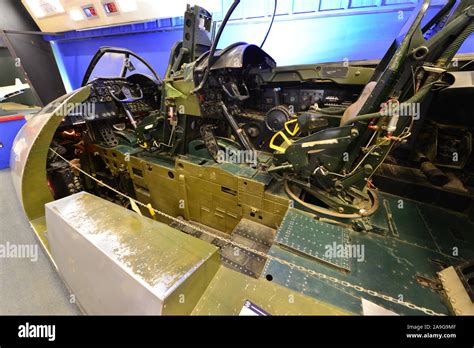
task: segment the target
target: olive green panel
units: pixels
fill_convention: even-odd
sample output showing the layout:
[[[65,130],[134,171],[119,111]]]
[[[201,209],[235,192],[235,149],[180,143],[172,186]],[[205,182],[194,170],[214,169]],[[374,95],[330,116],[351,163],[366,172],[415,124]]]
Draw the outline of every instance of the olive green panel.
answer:
[[[193,311],[191,315],[238,315],[243,307],[246,300],[249,300],[267,312],[271,315],[351,315],[351,313],[337,307],[317,300],[269,281],[263,278],[255,279],[221,266],[214,278]]]
[[[190,315],[215,275],[220,266],[220,256],[218,252],[215,252],[211,257],[188,277],[185,282],[180,285],[177,289],[172,292],[166,300],[164,305],[162,315]]]
[[[44,204],[54,200],[47,184],[46,170],[46,161],[51,141],[57,128],[63,120],[63,115],[68,114],[77,104],[82,102],[87,99],[90,94],[90,87],[86,86],[68,95],[62,97],[53,102],[28,121],[20,131],[15,141],[12,151],[12,156],[11,171],[15,188],[20,201],[29,220],[33,220],[44,216]]]
[[[222,191],[221,185],[198,178],[190,176],[186,178],[186,185],[185,189],[187,193],[187,205],[189,209],[189,219],[199,222],[227,233],[231,232],[240,219],[241,215],[241,208],[238,206],[236,197]]]
[[[305,81],[328,80],[339,84],[352,85],[364,85],[369,82],[374,72],[374,68],[348,66],[344,66],[344,62],[339,64],[302,65],[278,67],[267,73],[260,73],[264,81],[273,83],[280,82],[296,82]],[[337,72],[333,69],[340,69]],[[329,74],[329,70],[333,70]]]
[[[120,171],[127,170],[134,184],[136,199],[145,204],[151,203],[152,207],[172,216],[177,217],[183,217],[187,220],[198,222],[226,233],[231,233],[235,227],[243,217],[276,229],[281,222],[289,204],[286,196],[265,192],[266,185],[258,179],[238,176],[238,168],[230,170],[217,165],[200,165],[190,157],[181,157],[176,159],[175,163],[156,158],[136,157],[132,154],[127,162],[124,155],[132,149],[118,147],[111,149],[96,146],[97,151],[104,160],[112,172],[116,174]],[[159,221],[170,222],[158,215]],[[149,216],[147,209],[142,209],[143,214]]]
[[[46,237],[46,223],[45,216],[30,221],[30,223],[39,238],[41,243],[48,252],[50,250],[49,243]]]
[[[179,112],[188,115],[197,116],[201,116],[200,105],[198,98],[195,94],[191,94],[191,92],[195,87],[193,81],[176,80],[178,81],[172,81],[166,82],[167,86],[166,90],[167,94],[167,97],[170,97],[174,99]],[[181,94],[181,96],[178,95]]]
[[[132,155],[129,165],[130,174],[137,190],[137,198],[144,203],[152,202],[153,207],[174,216],[182,216],[187,219],[201,223],[230,234],[242,217],[264,224],[273,228],[278,226],[288,207],[288,199],[277,195],[264,193],[265,185],[260,182],[240,177],[217,166],[210,165],[204,166],[188,161],[184,158],[178,158],[173,169],[169,165],[154,163],[135,158]],[[141,170],[141,175],[137,175],[136,169]]]
[[[106,166],[110,171],[114,175],[118,175],[118,174],[128,170],[128,166],[126,165],[126,161],[125,159],[127,151],[123,152],[119,151],[120,146],[113,149],[109,149],[95,144],[94,152],[96,150],[103,159]],[[127,146],[126,149],[130,149]]]
[[[146,179],[145,173],[147,173],[147,172],[152,165],[146,166],[144,161],[135,157],[131,157],[128,166],[129,173],[134,183],[145,189],[148,189],[148,183]]]
[[[180,216],[185,216],[185,212],[183,204],[180,205],[180,200],[186,203],[181,191],[179,178],[175,171],[160,165],[147,162],[143,162],[142,166],[144,177],[144,181],[149,192],[153,208],[157,209],[165,213],[175,217]],[[136,181],[136,175],[132,180]]]
[[[260,182],[238,176],[215,165],[200,165],[189,162],[182,158],[176,161],[176,174],[184,176],[185,188],[179,196],[186,200],[185,204],[189,209],[188,213],[189,219],[205,224],[224,232],[231,233],[242,217],[258,222],[273,228],[279,225],[288,206],[288,199],[271,194],[265,194],[265,185]]]

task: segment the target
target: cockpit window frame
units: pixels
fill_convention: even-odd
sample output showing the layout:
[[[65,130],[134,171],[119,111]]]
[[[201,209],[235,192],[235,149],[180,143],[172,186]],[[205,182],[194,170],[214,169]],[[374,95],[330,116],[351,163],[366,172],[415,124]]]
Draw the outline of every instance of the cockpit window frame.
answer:
[[[127,66],[126,62],[131,56],[135,58],[145,65],[152,73],[158,82],[159,80],[160,84],[162,81],[158,74],[150,64],[143,58],[132,51],[124,48],[111,47],[105,46],[107,47],[101,47],[96,53],[90,63],[86,71],[83,79],[81,85],[83,87],[88,84],[93,71],[103,56],[108,53],[123,54],[124,58],[123,64],[121,68],[121,72],[119,78],[125,78],[127,73]]]

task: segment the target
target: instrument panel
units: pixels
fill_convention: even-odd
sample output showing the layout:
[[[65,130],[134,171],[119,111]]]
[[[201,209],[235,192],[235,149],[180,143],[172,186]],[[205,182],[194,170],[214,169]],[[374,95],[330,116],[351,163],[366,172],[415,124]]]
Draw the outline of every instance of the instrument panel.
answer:
[[[131,112],[140,116],[145,115],[157,108],[154,97],[150,92],[149,87],[143,87],[136,83],[132,83],[126,79],[122,78],[109,79],[105,78],[100,78],[95,80],[91,84],[91,93],[89,98],[85,103],[87,107],[83,113],[85,120],[90,121],[100,120],[117,117],[125,115],[121,102],[116,99],[124,99],[124,96],[131,96],[133,97],[142,96],[141,100],[136,100],[132,102],[123,102]]]
[[[361,86],[352,87],[348,86],[340,87],[332,85],[333,86],[319,86],[315,88],[297,88],[293,87],[279,88],[266,88],[261,91],[256,103],[254,102],[256,108],[262,111],[266,111],[277,105],[292,105],[295,112],[301,112],[306,111],[312,106],[316,104],[321,108],[328,107],[343,107],[348,106],[355,102],[360,94]]]
[[[137,84],[133,84],[125,79],[97,79],[92,83],[91,94],[89,98],[89,102],[96,103],[98,102],[103,103],[115,101],[111,94],[119,95],[124,87],[130,90],[132,94],[138,94],[141,87]]]

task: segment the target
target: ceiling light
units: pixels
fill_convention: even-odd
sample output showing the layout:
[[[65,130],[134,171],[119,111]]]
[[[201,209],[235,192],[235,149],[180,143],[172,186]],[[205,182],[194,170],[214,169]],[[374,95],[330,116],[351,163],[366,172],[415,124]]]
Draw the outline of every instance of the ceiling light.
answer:
[[[137,1],[135,0],[117,0],[117,2],[122,12],[126,13],[127,12],[132,12],[137,10],[138,8]]]
[[[70,11],[69,12],[69,17],[74,21],[79,21],[84,19],[84,17],[82,11],[78,9],[74,9]]]

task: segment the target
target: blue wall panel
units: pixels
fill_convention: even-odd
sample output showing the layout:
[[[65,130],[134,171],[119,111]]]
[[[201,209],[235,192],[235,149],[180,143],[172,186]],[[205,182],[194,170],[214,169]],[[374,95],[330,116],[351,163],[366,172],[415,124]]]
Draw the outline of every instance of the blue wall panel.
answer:
[[[113,46],[127,48],[139,54],[153,66],[160,76],[164,75],[169,59],[171,49],[175,42],[182,38],[182,34],[181,30],[173,30],[175,31],[145,33],[115,36],[100,37],[88,39],[67,41],[57,41],[55,45],[55,52],[57,57],[59,54],[63,67],[63,75],[67,75],[71,89],[80,87],[81,82],[88,65],[96,51],[102,46]]]
[[[337,10],[343,9],[345,8],[346,0],[320,0],[320,5],[319,9],[320,11]]]
[[[382,5],[392,5],[405,4],[409,4],[414,3],[417,1],[415,0],[383,0]]]
[[[287,15],[291,13],[292,9],[293,1],[291,0],[279,0],[277,4],[277,8],[276,15]],[[274,4],[273,1],[270,1],[271,6],[269,6],[270,8],[270,13],[273,13]]]
[[[305,13],[317,11],[318,2],[314,0],[301,0],[297,1],[293,1],[293,13],[296,14],[301,13]]]
[[[280,65],[288,65],[349,60],[378,59],[382,57],[409,17],[417,0],[279,0],[276,20],[264,48]],[[60,37],[53,37],[53,46],[67,90],[78,88],[84,72],[93,55],[99,47],[107,45],[128,48],[140,54],[152,64],[161,76],[163,75],[167,65],[171,48],[176,41],[181,39],[182,32],[178,26],[182,25],[182,18],[174,18],[109,28],[66,33]],[[268,28],[274,0],[243,0],[223,33],[219,47],[222,48],[237,41],[244,41],[260,45]],[[213,16],[215,20],[220,20],[233,0],[221,0],[223,10]],[[474,52],[474,41],[472,36],[461,49],[461,53]],[[431,18],[440,7],[444,0],[432,0],[434,6],[429,10],[427,19]],[[169,31],[159,31],[165,28]]]
[[[271,32],[263,48],[276,60],[279,65],[306,64],[320,62],[326,62],[341,61],[345,59],[353,60],[381,58],[399,32],[404,22],[398,20],[397,13],[389,12],[377,15],[377,22],[371,14],[333,17],[321,17],[316,20],[312,18],[275,22]],[[225,30],[220,47],[224,47],[236,41],[243,41],[260,45],[268,27],[268,23],[261,22],[250,25],[240,24],[229,24]],[[378,30],[379,26],[384,26],[384,30]]]
[[[350,0],[349,7],[350,8],[373,7],[378,5],[380,0]]]
[[[259,0],[261,1],[256,1],[252,3],[248,2],[244,2],[240,5],[243,9],[243,17],[246,18],[255,18],[262,17],[266,15],[268,11],[268,2],[264,0]]]

